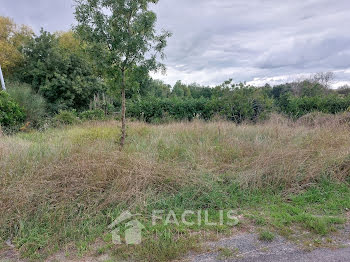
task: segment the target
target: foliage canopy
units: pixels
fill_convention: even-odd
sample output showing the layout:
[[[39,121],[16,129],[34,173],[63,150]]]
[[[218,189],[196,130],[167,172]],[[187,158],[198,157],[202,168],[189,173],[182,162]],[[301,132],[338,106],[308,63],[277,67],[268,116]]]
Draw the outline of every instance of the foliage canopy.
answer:
[[[18,78],[24,82],[30,84],[35,92],[40,93],[46,100],[49,107],[49,111],[55,113],[61,110],[83,110],[87,108],[95,93],[104,92],[104,85],[102,80],[94,75],[94,71],[91,62],[84,52],[77,39],[73,38],[72,33],[62,34],[52,34],[42,30],[40,35],[31,40],[24,50],[25,60],[25,64],[18,72]]]
[[[23,57],[20,51],[26,43],[30,40],[33,35],[32,30],[28,27],[24,25],[19,26],[11,19],[7,17],[0,17],[0,64],[5,75],[12,73],[16,66],[23,62]]]

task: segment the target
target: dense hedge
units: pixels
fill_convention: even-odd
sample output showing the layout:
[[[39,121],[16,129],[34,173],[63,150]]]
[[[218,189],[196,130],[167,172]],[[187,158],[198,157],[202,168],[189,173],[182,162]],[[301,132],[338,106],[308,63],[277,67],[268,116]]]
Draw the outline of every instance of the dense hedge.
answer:
[[[272,112],[277,112],[282,113],[296,119],[313,112],[318,112],[334,114],[348,110],[350,107],[350,95],[340,95],[335,93],[321,94],[310,96],[300,95],[296,95],[289,90],[281,92],[281,87],[266,87],[260,88],[241,85],[243,86],[225,87],[210,89],[213,94],[194,98],[191,96],[184,96],[180,97],[173,95],[166,97],[148,96],[132,98],[128,100],[127,109],[127,117],[132,118],[150,123],[159,123],[184,120],[189,121],[196,119],[211,120],[215,116],[238,123],[247,122],[256,122],[264,119]],[[1,109],[0,122],[3,127],[16,126],[24,121],[25,116],[21,107],[12,100],[7,93],[1,92],[0,109]],[[61,111],[54,118],[54,123],[69,124],[79,122],[78,115],[81,120],[102,120],[107,117],[105,111],[94,106],[95,109],[78,113],[75,111]],[[199,93],[199,87],[196,87],[197,93]],[[18,93],[22,93],[20,89]]]
[[[272,111],[273,105],[273,100],[251,88],[249,89],[242,89],[229,96],[225,96],[211,99],[202,97],[197,99],[191,98],[181,98],[177,97],[169,98],[162,98],[148,97],[141,100],[129,102],[128,107],[128,116],[134,118],[151,123],[163,122],[173,120],[186,120],[190,121],[196,118],[206,120],[210,120],[216,115],[220,116],[223,118],[234,121],[238,123],[245,121],[256,121],[265,117],[268,113]]]
[[[0,125],[6,129],[7,128],[14,127],[18,126],[24,122],[25,118],[25,114],[23,110],[9,95],[9,94],[3,91],[0,91]]]
[[[128,116],[140,120],[145,121],[149,123],[153,123],[166,120],[188,120],[190,121],[196,117],[201,118],[207,118],[208,105],[207,105],[209,101],[205,99],[191,99],[169,98],[162,99],[153,97],[148,97],[138,101],[129,102],[128,107]]]
[[[104,120],[105,118],[105,112],[101,109],[96,109],[94,110],[90,110],[82,112],[79,116],[82,120]]]
[[[281,106],[281,111],[294,118],[298,118],[309,113],[314,112],[318,112],[334,114],[345,111],[350,107],[350,96],[344,97],[339,96],[335,95],[328,95],[330,96],[300,97],[290,96],[286,97],[284,102]]]
[[[272,112],[279,112],[294,118],[298,118],[313,112],[320,112],[334,114],[348,110],[350,106],[350,95],[344,96],[334,93],[321,93],[310,96],[302,95],[300,96],[293,94],[290,89],[285,92],[281,91],[281,87],[272,88],[268,87],[259,88],[250,86],[243,86],[236,88],[220,88],[213,89],[213,95],[206,97],[195,98],[191,96],[173,96],[169,98],[151,96],[129,101],[127,109],[129,117],[150,123],[165,122],[172,120],[191,120],[195,118],[209,120],[216,116],[239,123],[246,121],[255,122],[259,120],[264,119]],[[301,93],[307,93],[303,89]]]

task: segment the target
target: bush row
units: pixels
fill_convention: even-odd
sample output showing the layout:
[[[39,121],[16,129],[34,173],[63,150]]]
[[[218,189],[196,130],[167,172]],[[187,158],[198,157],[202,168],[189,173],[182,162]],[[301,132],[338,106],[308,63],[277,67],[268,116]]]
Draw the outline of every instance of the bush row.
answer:
[[[350,96],[345,97],[341,97],[336,95],[331,95],[327,96],[303,97],[287,96],[281,100],[280,107],[280,111],[294,118],[298,118],[303,116],[309,113],[315,112],[319,112],[331,114],[336,114],[342,112],[347,111],[350,106]]]
[[[127,113],[128,117],[151,123],[165,122],[173,120],[186,120],[190,121],[196,118],[198,119],[209,120],[216,116],[239,123],[246,121],[251,121],[255,122],[266,117],[268,113],[272,111],[273,105],[273,101],[270,99],[262,97],[257,97],[253,100],[248,97],[239,99],[225,97],[212,99],[204,98],[195,99],[191,98],[183,99],[177,97],[161,99],[159,98],[149,97],[138,101],[129,102]]]
[[[176,97],[164,98],[149,96],[137,99],[129,99],[127,106],[127,117],[150,123],[159,123],[184,120],[189,121],[195,119],[212,120],[215,116],[238,123],[247,122],[256,122],[264,119],[272,112],[279,112],[296,119],[313,112],[320,112],[328,114],[336,114],[350,109],[350,96],[340,96],[335,94],[311,96],[296,96],[290,93],[285,93],[275,97],[267,90],[262,88],[248,87],[243,87],[227,90],[223,90],[222,95],[218,96],[194,98]],[[54,117],[47,114],[45,100],[39,95],[33,92],[30,86],[18,84],[8,89],[8,93],[1,91],[0,96],[0,124],[4,130],[17,130],[26,122],[29,127],[38,128],[49,122],[56,126],[62,124],[73,124],[80,121],[93,120],[103,120],[117,110],[110,110],[108,105],[113,106],[112,102],[105,98],[95,97],[90,106],[92,110],[85,111],[78,113],[74,110],[62,110]]]
[[[203,98],[201,99],[191,99],[167,98],[163,99],[150,97],[137,101],[133,101],[128,103],[127,109],[127,117],[133,118],[150,123],[155,123],[160,121],[171,120],[186,120],[190,121],[195,118],[210,119],[211,117],[212,108],[215,107],[214,103]]]
[[[29,128],[33,128],[34,126],[31,122],[25,122],[26,117],[25,110],[18,105],[6,92],[0,91],[0,129],[6,133],[11,133],[16,132],[20,130],[24,131]],[[67,111],[65,110],[61,111],[52,118],[46,117],[40,120],[40,124],[34,127],[38,128],[47,127],[51,126],[56,127],[62,125],[70,125],[78,123],[83,121],[104,120],[107,118],[104,111],[100,109],[91,110],[85,111],[79,114],[75,111]],[[34,122],[38,124],[39,122]]]
[[[286,115],[294,119],[297,119],[312,112],[320,112],[328,114],[335,114],[346,111],[350,109],[350,96],[342,97],[336,95],[308,97],[299,97],[288,95],[277,100],[262,94],[246,93],[239,95],[235,95],[216,98],[201,98],[197,99],[191,98],[161,98],[149,97],[136,101],[128,102],[127,113],[128,117],[143,121],[150,123],[167,122],[173,120],[186,120],[190,121],[195,118],[209,120],[216,116],[238,123],[247,122],[247,121],[254,122],[265,119],[271,112],[278,112]]]
[[[105,104],[110,105],[103,99],[99,99],[97,95],[91,106],[92,109],[78,113],[74,110],[61,110],[57,115],[51,115],[48,111],[47,103],[42,96],[34,92],[30,85],[18,82],[9,82],[7,91],[0,91],[0,125],[5,133],[12,133],[20,130],[24,130],[32,128],[39,129],[50,126],[56,126],[62,124],[73,124],[80,121],[97,120],[104,120],[109,113],[110,115],[112,111],[107,108]]]
[[[78,114],[75,110],[70,111],[64,110],[60,111],[54,118],[53,121],[55,125],[69,125],[81,122],[82,121],[88,121],[105,120],[107,117],[104,111],[100,109],[96,109],[94,110],[90,110],[82,112]]]

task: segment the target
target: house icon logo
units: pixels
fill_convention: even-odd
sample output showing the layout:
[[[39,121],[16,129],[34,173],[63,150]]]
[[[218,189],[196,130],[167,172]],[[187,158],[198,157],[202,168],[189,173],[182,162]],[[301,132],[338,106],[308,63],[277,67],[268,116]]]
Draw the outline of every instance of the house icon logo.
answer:
[[[125,232],[125,243],[128,245],[136,245],[141,244],[142,240],[142,231],[145,227],[136,219],[131,219],[137,216],[139,216],[139,214],[134,215],[128,211],[127,211],[125,212],[124,212],[107,227],[111,230],[112,236],[112,242],[117,245],[123,244],[122,243],[122,239],[120,235],[120,230],[119,226],[123,224],[125,224],[126,229]]]

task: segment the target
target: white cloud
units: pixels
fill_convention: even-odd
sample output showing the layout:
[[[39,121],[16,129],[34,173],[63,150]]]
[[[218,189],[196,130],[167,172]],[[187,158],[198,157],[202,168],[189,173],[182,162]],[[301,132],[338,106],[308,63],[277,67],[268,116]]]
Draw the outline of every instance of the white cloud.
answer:
[[[174,32],[174,37],[169,41],[167,65],[169,69],[167,77],[160,78],[170,83],[180,79],[213,85],[223,82],[230,77],[239,81],[250,81],[261,83],[266,80],[276,82],[273,77],[285,76],[285,80],[292,81],[296,76],[324,71],[333,71],[350,67],[350,28],[343,25],[350,24],[350,2],[346,0],[335,1],[329,0],[287,0],[282,2],[278,0],[254,0],[250,1],[240,0],[223,0],[219,1],[209,0],[197,0],[193,1],[179,0],[175,3],[170,0],[162,0],[156,9],[159,15],[159,23]],[[184,66],[177,67],[178,63]]]
[[[160,0],[158,5],[153,8],[158,13],[158,29],[164,28],[172,31],[173,35],[166,50],[168,72],[166,76],[156,76],[169,83],[173,83],[180,79],[187,83],[196,82],[208,85],[216,85],[230,78],[238,82],[243,81],[258,83],[266,81],[279,82],[281,77],[289,81],[299,75],[308,74],[324,71],[335,71],[338,83],[350,81],[350,74],[344,71],[350,69],[350,26],[350,0],[253,0],[249,1],[243,0]],[[13,17],[17,22],[31,25],[37,32],[42,26],[49,31],[68,30],[74,21],[73,11],[73,0],[1,0],[0,15]]]
[[[255,86],[262,86],[266,84],[267,83],[271,85],[276,85],[284,83],[291,82],[297,79],[309,78],[308,77],[312,74],[307,74],[305,73],[303,74],[283,75],[271,77],[259,77],[255,78],[251,81],[247,82],[249,84]]]

